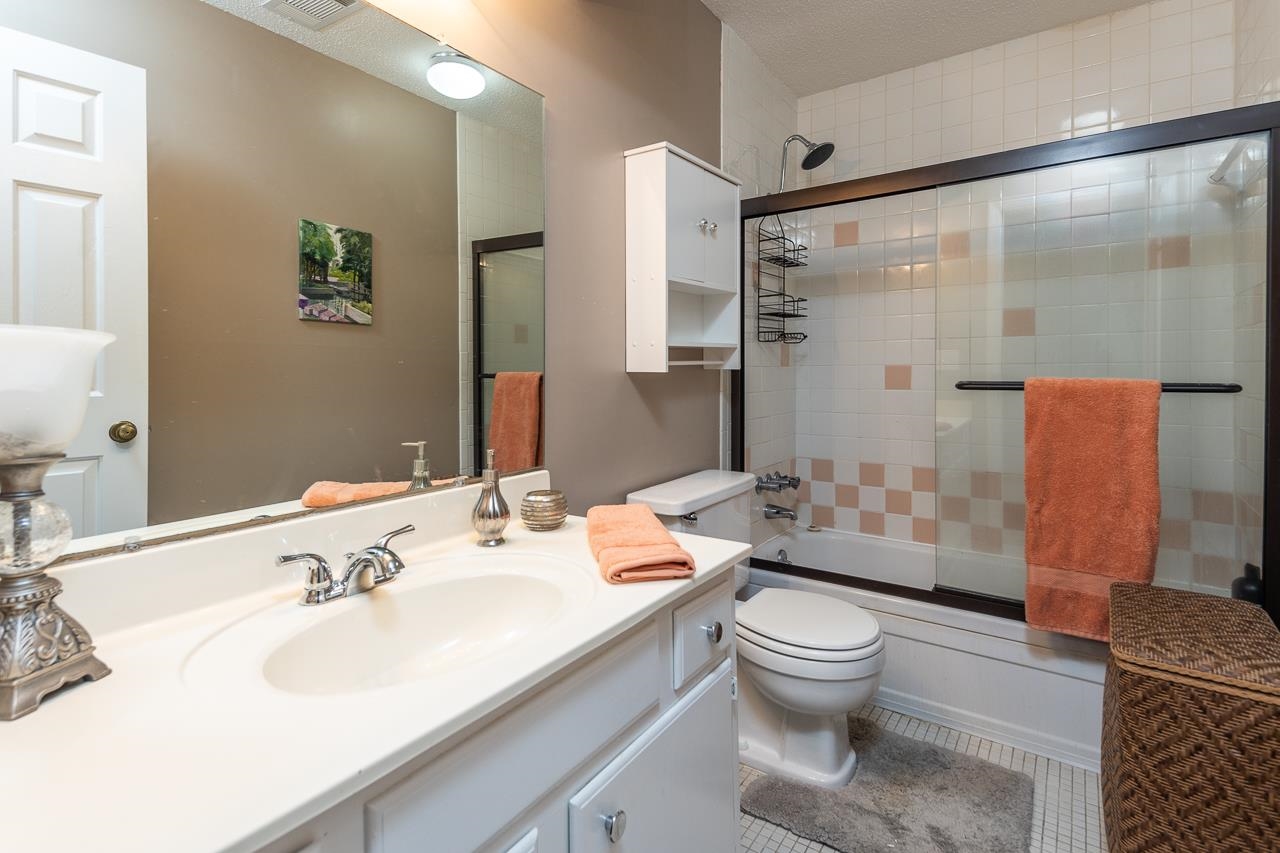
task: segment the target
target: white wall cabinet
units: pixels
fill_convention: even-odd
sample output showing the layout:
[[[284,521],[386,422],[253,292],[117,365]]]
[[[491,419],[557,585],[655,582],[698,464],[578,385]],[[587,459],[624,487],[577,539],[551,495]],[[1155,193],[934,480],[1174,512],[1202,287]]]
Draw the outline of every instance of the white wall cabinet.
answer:
[[[471,850],[486,853],[730,853],[736,849],[738,830],[737,739],[732,576],[685,595],[624,635],[553,676],[521,698],[439,747],[371,783],[363,791],[285,835],[264,849],[264,853],[464,853]],[[627,816],[612,838],[605,819],[622,811]],[[700,623],[720,620],[724,631],[717,641]],[[700,641],[706,648],[688,649]]]
[[[734,178],[666,142],[626,151],[627,372],[665,372],[674,366],[698,365],[713,369],[734,369],[740,365],[740,259],[739,184]]]

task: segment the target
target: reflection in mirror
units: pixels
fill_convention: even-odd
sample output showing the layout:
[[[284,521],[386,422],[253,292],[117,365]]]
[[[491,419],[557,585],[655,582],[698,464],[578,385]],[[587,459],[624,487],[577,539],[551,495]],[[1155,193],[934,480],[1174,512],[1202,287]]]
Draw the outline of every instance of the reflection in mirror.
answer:
[[[418,452],[402,443],[424,441],[432,481],[443,484],[473,473],[481,445],[502,437],[499,454],[532,466],[540,461],[541,389],[492,397],[494,385],[542,369],[542,252],[528,244],[474,266],[473,245],[542,231],[542,97],[367,4],[242,0],[52,0],[36,4],[0,3],[0,54],[16,102],[5,112],[0,175],[16,216],[0,238],[0,276],[0,323],[97,328],[119,336],[101,360],[86,427],[45,481],[51,498],[72,512],[80,552],[304,509],[301,496],[319,481],[354,485],[311,488],[312,504],[400,491],[409,486]],[[442,62],[458,63],[479,93],[461,100],[433,89],[427,71]],[[487,432],[492,410],[501,414],[501,436]]]

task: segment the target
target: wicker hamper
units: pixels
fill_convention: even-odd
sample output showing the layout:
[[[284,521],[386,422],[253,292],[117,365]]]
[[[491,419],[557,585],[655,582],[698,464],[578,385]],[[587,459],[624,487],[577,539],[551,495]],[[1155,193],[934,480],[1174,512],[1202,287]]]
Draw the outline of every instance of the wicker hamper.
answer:
[[[1263,853],[1280,852],[1280,633],[1264,611],[1255,605],[1204,594],[1119,582],[1111,587],[1111,645],[1105,685],[1101,764],[1103,807],[1109,851],[1191,853],[1202,851],[1245,851]]]

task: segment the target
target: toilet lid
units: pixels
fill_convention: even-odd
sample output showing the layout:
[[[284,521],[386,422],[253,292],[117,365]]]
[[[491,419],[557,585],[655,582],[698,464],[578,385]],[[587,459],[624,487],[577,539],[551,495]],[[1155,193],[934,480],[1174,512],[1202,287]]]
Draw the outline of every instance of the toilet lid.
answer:
[[[829,596],[795,590],[765,588],[736,609],[736,622],[755,633],[790,646],[821,650],[846,650],[862,648],[875,643],[881,636],[879,625],[872,616],[854,604]]]

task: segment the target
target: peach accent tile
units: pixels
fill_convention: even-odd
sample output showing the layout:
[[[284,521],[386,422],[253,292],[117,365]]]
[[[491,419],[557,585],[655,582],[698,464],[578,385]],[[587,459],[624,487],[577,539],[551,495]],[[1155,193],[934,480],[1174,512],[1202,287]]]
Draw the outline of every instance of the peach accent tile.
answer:
[[[859,222],[857,221],[835,223],[834,229],[834,240],[835,246],[843,246],[854,245],[859,242]]]
[[[886,489],[885,494],[885,512],[898,515],[911,515],[911,494],[909,491],[890,489]]]
[[[884,365],[884,382],[886,390],[910,390],[912,386],[911,365]]]
[[[834,482],[834,462],[830,459],[811,459],[811,479],[815,482]]]
[[[1193,490],[1192,495],[1193,511],[1192,515],[1195,520],[1226,524],[1235,524],[1234,514],[1233,497],[1231,493],[1211,491]]]
[[[1001,475],[997,472],[983,471],[972,471],[971,476],[971,483],[970,490],[971,496],[975,498],[997,500],[1001,499],[1002,491]]]
[[[835,526],[835,510],[833,506],[813,505],[811,508],[811,515],[812,523],[825,528],[831,528]]]
[[[1036,308],[1017,308],[1015,309],[1004,309],[1002,333],[1005,336],[1035,336],[1035,324]]]
[[[1162,548],[1187,551],[1191,546],[1191,526],[1189,520],[1162,520],[1160,524],[1159,537],[1159,546]]]
[[[932,519],[917,518],[913,518],[912,525],[912,535],[913,541],[931,545],[936,544],[937,537],[936,532],[936,522]]]
[[[1193,581],[1198,583],[1221,587],[1229,587],[1231,582],[1240,571],[1234,561],[1229,558],[1209,555],[1195,554],[1193,558]]]
[[[1021,531],[1025,530],[1025,505],[1017,503],[1004,502],[1002,506],[1003,510],[1003,528],[1007,530]]]
[[[836,484],[835,489],[837,507],[852,508],[857,508],[859,505],[859,495],[858,486],[846,484]]]
[[[1186,235],[1179,236],[1149,238],[1148,243],[1148,267],[1152,269],[1160,269],[1190,266],[1190,237]]]
[[[885,518],[884,513],[867,511],[860,511],[859,516],[859,524],[860,532],[869,535],[884,536]]]
[[[779,366],[785,368],[790,367],[790,360],[791,346],[784,344],[779,346]]]
[[[970,232],[952,232],[940,235],[939,248],[941,260],[947,260],[970,257]]]
[[[936,492],[936,472],[934,468],[914,466],[912,470],[912,491],[923,492]]]
[[[988,553],[1001,553],[1003,545],[1003,538],[1002,529],[977,525],[971,527],[971,547],[976,551]]]
[[[867,486],[884,487],[884,482],[885,472],[883,463],[859,463],[859,484],[863,486]]]
[[[942,496],[940,500],[941,520],[966,523],[970,522],[970,499],[966,497],[954,496]]]
[[[807,503],[811,502],[811,481],[803,479],[797,491],[797,501],[801,503]]]

